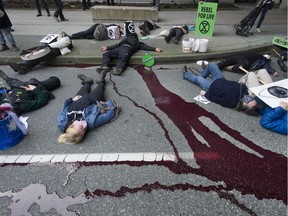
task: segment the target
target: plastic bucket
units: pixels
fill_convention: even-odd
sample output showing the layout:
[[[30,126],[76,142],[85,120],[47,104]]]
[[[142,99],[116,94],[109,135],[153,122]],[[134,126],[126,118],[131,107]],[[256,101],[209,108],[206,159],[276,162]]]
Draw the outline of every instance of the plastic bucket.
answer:
[[[209,40],[207,39],[199,39],[199,45],[198,52],[206,52],[208,48],[208,46]]]
[[[11,147],[17,144],[22,140],[24,136],[21,130],[20,130],[11,116],[7,115],[4,119],[0,120],[0,150],[3,150]]]
[[[182,41],[182,51],[185,53],[190,53],[191,51],[191,46],[192,48],[191,44],[191,40],[190,42],[189,38],[184,38]]]

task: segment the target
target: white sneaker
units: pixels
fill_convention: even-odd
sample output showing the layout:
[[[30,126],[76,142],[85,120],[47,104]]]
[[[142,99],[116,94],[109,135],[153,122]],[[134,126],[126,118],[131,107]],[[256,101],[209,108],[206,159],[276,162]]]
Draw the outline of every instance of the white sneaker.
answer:
[[[255,31],[255,32],[260,33],[261,32],[260,28],[256,28]]]

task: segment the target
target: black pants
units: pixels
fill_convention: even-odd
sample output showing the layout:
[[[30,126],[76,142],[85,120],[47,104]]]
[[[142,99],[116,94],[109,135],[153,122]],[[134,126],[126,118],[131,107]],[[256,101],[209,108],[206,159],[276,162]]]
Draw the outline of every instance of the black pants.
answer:
[[[218,63],[217,64],[220,70],[223,69],[228,66],[233,66],[232,71],[235,72],[241,72],[241,69],[240,71],[239,66],[241,66],[245,69],[248,70],[250,66],[248,59],[243,56],[235,56],[228,58],[223,61],[222,61]]]
[[[19,64],[24,71],[27,72],[31,70],[43,61],[49,61],[60,55],[61,55],[61,53],[59,49],[50,48],[50,52],[46,55],[40,58],[32,60],[25,60],[19,63]]]
[[[87,9],[87,8],[91,7],[91,1],[89,0],[82,0],[82,4],[83,8]]]
[[[107,0],[107,5],[111,5],[114,6],[115,5],[114,0]]]
[[[11,87],[9,88],[17,87],[15,88],[20,88],[21,86],[34,85],[38,86],[39,84],[42,88],[43,89],[48,91],[52,91],[60,87],[61,83],[60,79],[57,77],[53,76],[43,81],[38,81],[37,79],[33,78],[28,81],[21,81],[17,79],[13,78],[9,78],[4,81]]]
[[[86,30],[85,31],[81,31],[77,33],[71,35],[71,39],[94,39],[94,36],[93,35],[96,28],[99,24],[98,22],[97,24],[95,24]]]
[[[168,35],[171,39],[172,38],[174,37],[179,40],[181,39],[182,35],[184,35],[183,31],[179,28],[171,28]]]
[[[96,88],[94,88],[91,92],[91,85],[89,83],[85,83],[80,89],[77,93],[76,95],[80,95],[80,96],[88,98],[89,100],[95,102],[96,104],[96,101],[105,101],[104,91],[105,89],[104,83],[98,84]]]
[[[65,18],[63,14],[63,5],[62,0],[54,0],[54,2],[56,6],[56,11],[54,12],[54,16],[58,18],[59,15],[60,19],[60,20],[64,20]]]
[[[131,47],[122,45],[122,46],[116,48],[111,50],[109,50],[105,53],[103,54],[102,65],[103,66],[111,67],[110,66],[110,64],[112,60],[118,58],[117,65],[116,63],[116,68],[121,68],[123,71],[127,66],[130,58],[133,54],[133,52]]]
[[[42,14],[41,11],[41,7],[39,1],[40,0],[34,0],[36,8],[38,12],[38,14]],[[42,0],[42,3],[48,15],[49,14],[50,14],[49,8],[46,0]]]

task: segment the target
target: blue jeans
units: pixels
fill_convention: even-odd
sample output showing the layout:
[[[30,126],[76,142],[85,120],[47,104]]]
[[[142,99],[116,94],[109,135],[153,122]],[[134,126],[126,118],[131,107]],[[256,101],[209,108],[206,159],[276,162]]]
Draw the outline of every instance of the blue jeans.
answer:
[[[11,33],[10,29],[0,29],[0,44],[4,44],[2,45],[6,44],[6,42],[4,36],[4,34],[10,44],[13,45],[15,45],[15,41],[13,35]]]
[[[207,92],[209,90],[210,86],[215,80],[220,78],[224,78],[224,77],[218,66],[214,63],[211,63],[201,72],[200,76],[194,75],[193,73],[187,72],[184,73],[183,76],[184,79],[189,81],[199,86],[204,90]],[[211,75],[211,79],[207,79],[207,78],[210,74]]]

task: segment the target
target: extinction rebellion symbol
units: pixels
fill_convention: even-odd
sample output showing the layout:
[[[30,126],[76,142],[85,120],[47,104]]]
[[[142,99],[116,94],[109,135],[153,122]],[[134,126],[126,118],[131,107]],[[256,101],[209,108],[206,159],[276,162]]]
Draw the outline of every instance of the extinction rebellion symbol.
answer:
[[[205,33],[209,32],[210,28],[210,26],[209,22],[205,21],[202,21],[199,26],[199,31],[203,34],[207,34]]]

